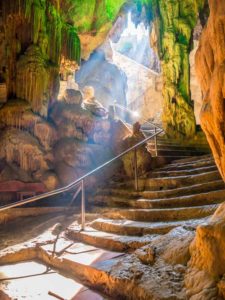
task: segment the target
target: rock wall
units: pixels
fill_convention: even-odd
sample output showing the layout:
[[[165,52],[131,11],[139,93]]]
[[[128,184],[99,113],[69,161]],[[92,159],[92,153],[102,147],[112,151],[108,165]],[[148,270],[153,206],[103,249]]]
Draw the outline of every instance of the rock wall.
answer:
[[[224,90],[225,82],[225,53],[224,49],[225,45],[225,0],[209,0],[210,14],[207,24],[201,36],[199,48],[196,55],[196,67],[198,78],[204,95],[204,99],[202,106],[200,120],[201,118],[201,125],[206,135],[214,156],[217,165],[225,181],[225,120],[225,88]]]
[[[190,72],[189,55],[192,45],[193,30],[197,22],[199,14],[204,5],[205,0],[200,0],[196,1],[192,0],[184,1],[163,0],[157,1],[149,1],[149,9],[152,13],[152,17],[153,21],[151,41],[153,46],[158,50],[161,62],[163,77],[163,95],[164,99],[163,110],[163,121],[165,130],[169,136],[186,137],[190,137],[194,135],[196,126],[194,114],[194,108],[190,93]]]
[[[43,182],[49,190],[68,183],[111,157],[114,144],[113,128],[117,125],[107,118],[102,118],[82,107],[82,95],[67,90],[61,102],[56,101],[59,88],[59,75],[63,62],[76,68],[80,61],[82,48],[83,56],[89,54],[98,43],[102,43],[121,7],[125,1],[99,0],[84,1],[64,0],[13,0],[11,1],[0,1],[0,137],[1,141],[0,150],[0,181],[19,180],[25,182]],[[85,44],[85,37],[90,38],[90,43]],[[97,41],[92,45],[91,39]]]
[[[80,56],[80,42],[74,26],[69,24],[64,17],[63,7],[59,6],[58,2],[53,1],[39,0],[35,1],[16,0],[12,1],[2,1],[2,17],[0,23],[0,29],[2,38],[0,49],[0,74],[6,84],[8,97],[12,96],[26,100],[30,103],[33,111],[47,117],[48,103],[54,100],[58,91],[58,77],[60,61],[62,55],[70,60],[79,62]]]
[[[203,24],[201,24],[200,20],[199,20],[194,30],[193,37],[193,49],[190,53],[189,57],[190,63],[190,80],[191,98],[193,102],[194,100],[194,110],[196,122],[196,124],[200,125],[200,114],[202,103],[203,98],[203,94],[197,76],[196,70],[195,57],[197,50],[199,46],[199,40],[202,33],[203,28]]]
[[[87,1],[81,0],[76,1],[68,0],[66,1],[74,4],[73,5],[69,12],[70,16],[78,30],[81,42],[82,54],[82,58],[87,59],[89,58],[90,53],[102,44],[111,28],[114,21],[118,15],[121,7],[128,1],[124,0],[91,0]]]
[[[187,298],[191,300],[199,299],[210,300],[214,299],[219,300],[225,299],[225,260],[225,252],[224,235],[225,221],[224,217],[225,209],[225,205],[221,204],[210,220],[197,228],[196,236],[190,247],[191,258],[188,264],[188,268],[185,277],[185,285],[187,289]]]
[[[5,181],[18,180],[24,182],[42,182],[48,190],[71,183],[74,180],[94,169],[101,164],[112,158],[116,150],[116,146],[121,141],[116,141],[114,136],[117,126],[117,122],[112,120],[107,117],[101,117],[96,115],[97,111],[86,109],[82,106],[82,96],[79,91],[71,90],[66,90],[64,97],[61,101],[55,102],[50,109],[47,122],[43,117],[33,112],[30,103],[26,101],[17,99],[9,101],[0,108],[0,138],[1,142],[0,151],[0,182]],[[106,179],[114,168],[101,171],[100,177],[98,175],[88,180],[90,186],[96,183],[97,178]],[[127,135],[126,131],[123,135]]]

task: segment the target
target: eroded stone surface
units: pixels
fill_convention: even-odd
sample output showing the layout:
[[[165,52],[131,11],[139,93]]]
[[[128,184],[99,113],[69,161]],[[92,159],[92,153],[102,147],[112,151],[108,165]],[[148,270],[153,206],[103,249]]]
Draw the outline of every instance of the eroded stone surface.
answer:
[[[209,143],[212,150],[217,165],[224,179],[225,179],[225,138],[224,134],[225,130],[224,125],[225,114],[224,103],[224,76],[225,70],[224,66],[225,56],[224,50],[225,40],[224,35],[225,13],[224,9],[225,7],[225,1],[216,0],[218,1],[209,0],[210,14],[207,25],[203,31],[200,41],[199,48],[196,55],[196,67],[197,73],[202,90],[204,94],[204,100],[202,104],[201,115],[201,125],[206,134]]]
[[[218,293],[218,287],[219,285],[221,295],[223,292],[223,280],[218,284],[219,281],[225,272],[224,265],[224,221],[224,204],[221,204],[210,220],[197,228],[196,236],[190,248],[191,255],[191,259],[188,265],[188,271],[186,275],[185,283],[187,288],[190,299],[207,299],[220,299]]]

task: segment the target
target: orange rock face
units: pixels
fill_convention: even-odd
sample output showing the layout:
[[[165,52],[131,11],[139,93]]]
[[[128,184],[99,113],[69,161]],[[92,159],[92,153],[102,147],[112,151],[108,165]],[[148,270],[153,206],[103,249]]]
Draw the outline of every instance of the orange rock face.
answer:
[[[201,120],[201,125],[206,135],[214,156],[217,165],[225,181],[225,0],[209,0],[210,14],[208,21],[201,38],[199,48],[196,54],[196,67],[197,73],[204,95],[204,99],[200,116]]]

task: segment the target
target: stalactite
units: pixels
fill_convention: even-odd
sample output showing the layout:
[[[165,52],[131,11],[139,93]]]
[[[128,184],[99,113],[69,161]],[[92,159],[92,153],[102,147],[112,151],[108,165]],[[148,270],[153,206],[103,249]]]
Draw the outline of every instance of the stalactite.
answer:
[[[60,15],[56,8],[52,5],[48,3],[48,18],[49,20],[47,24],[47,28],[48,34],[50,38],[49,48],[48,53],[49,51],[49,56],[54,63],[59,64],[60,57],[62,45],[62,27],[63,23]]]
[[[57,86],[61,57],[63,54],[68,60],[80,62],[80,42],[74,26],[65,23],[65,16],[59,8],[58,3],[42,0],[16,0],[14,1],[3,1],[3,24],[6,38],[6,57],[7,63],[6,82],[9,95],[15,95],[30,102],[34,112],[38,112],[46,117],[48,108],[48,101],[56,96],[57,92]]]
[[[65,24],[63,28],[63,46],[62,53],[65,58],[70,60],[80,62],[81,50],[80,41],[77,33],[75,27],[72,26],[68,24]]]
[[[153,29],[154,28],[158,34],[157,49],[161,60],[163,77],[164,84],[163,89],[164,102],[163,113],[163,121],[165,130],[169,136],[182,138],[194,136],[196,128],[193,105],[190,94],[190,77],[189,54],[191,50],[192,42],[192,33],[199,17],[199,13],[204,6],[205,0],[191,0],[185,1],[181,0],[177,1],[169,0],[136,0],[138,1],[147,4],[147,8],[150,13],[150,17],[154,23]]]
[[[49,168],[44,158],[45,153],[41,148],[36,139],[27,133],[16,129],[9,129],[4,131],[1,135],[0,140],[1,138],[0,157],[1,159],[5,159],[9,163],[14,163],[18,164],[21,169],[27,171],[45,170]]]
[[[33,7],[32,5],[33,11],[33,43],[36,44],[38,43],[39,34],[42,27],[45,27],[46,18],[46,14],[45,9],[46,11],[46,4],[44,0],[42,4],[42,1],[38,0],[33,0]]]
[[[37,138],[42,146],[46,149],[50,149],[51,146],[56,142],[57,136],[55,128],[48,123],[42,118],[38,115],[34,114],[30,109],[29,105],[24,102],[20,101],[12,101],[12,103],[6,105],[0,109],[0,128],[3,129],[12,127],[17,129],[22,130],[29,132],[32,136]]]
[[[49,94],[48,88],[50,79],[49,76],[49,67],[46,61],[42,56],[40,52],[40,48],[36,46],[30,46],[26,51],[25,55],[21,56],[17,64],[17,72],[16,93],[18,97],[22,99],[26,99],[31,105],[33,111],[41,113],[44,102]]]

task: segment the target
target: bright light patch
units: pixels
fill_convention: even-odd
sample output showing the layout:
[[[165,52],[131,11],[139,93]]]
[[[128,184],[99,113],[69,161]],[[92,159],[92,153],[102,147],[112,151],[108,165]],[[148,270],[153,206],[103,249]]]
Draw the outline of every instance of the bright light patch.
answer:
[[[134,117],[139,117],[140,116],[139,112],[135,111],[133,112],[132,113]]]
[[[138,24],[137,28],[134,23],[132,21],[131,12],[129,12],[128,16],[127,25],[126,29],[123,32],[121,36],[124,37],[133,36],[137,36],[138,42],[141,41],[144,36],[148,37],[149,31],[149,29],[145,27],[143,23]]]
[[[14,280],[4,281],[0,283],[0,288],[8,295],[13,299],[40,300],[40,299],[47,300],[51,300],[56,299],[48,294],[49,291],[65,299],[71,299],[79,293],[84,286],[71,279],[64,277],[57,273],[46,274],[38,275],[46,271],[46,266],[35,262],[25,262],[11,265],[1,266],[0,278],[7,278],[23,276],[27,276],[28,277]]]

